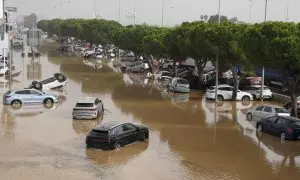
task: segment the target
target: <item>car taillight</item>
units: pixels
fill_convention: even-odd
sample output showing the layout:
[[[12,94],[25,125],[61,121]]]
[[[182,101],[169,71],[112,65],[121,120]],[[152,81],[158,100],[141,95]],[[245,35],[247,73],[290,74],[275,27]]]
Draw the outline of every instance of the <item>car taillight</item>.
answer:
[[[10,98],[12,96],[3,96],[6,98]]]
[[[291,128],[287,128],[287,130],[289,134],[293,133],[293,129]]]

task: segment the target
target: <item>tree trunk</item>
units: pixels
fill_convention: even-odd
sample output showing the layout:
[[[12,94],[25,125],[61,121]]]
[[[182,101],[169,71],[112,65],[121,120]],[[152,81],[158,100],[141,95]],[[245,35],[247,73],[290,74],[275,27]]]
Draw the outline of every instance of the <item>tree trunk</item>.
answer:
[[[233,83],[234,87],[232,96],[232,100],[235,101],[237,97],[237,93],[239,84],[239,78],[236,71],[235,70],[233,66],[232,70],[233,76]]]
[[[292,102],[291,116],[296,117],[297,117],[297,101],[296,92],[295,88],[293,88],[290,90],[291,94],[291,104]]]

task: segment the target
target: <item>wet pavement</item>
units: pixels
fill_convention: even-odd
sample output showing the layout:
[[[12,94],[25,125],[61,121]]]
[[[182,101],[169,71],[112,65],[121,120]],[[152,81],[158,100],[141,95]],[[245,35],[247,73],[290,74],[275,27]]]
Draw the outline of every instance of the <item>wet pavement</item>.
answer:
[[[16,68],[23,71],[20,76],[14,78],[12,88],[22,88],[29,85],[32,80],[40,80],[50,77],[57,72],[63,72],[68,78],[68,83],[63,92],[57,92],[60,96],[60,103],[49,110],[42,106],[24,107],[17,111],[1,105],[0,142],[0,179],[20,179],[41,180],[65,179],[84,180],[97,179],[113,180],[117,179],[126,180],[142,179],[147,180],[208,180],[234,179],[249,180],[257,179],[272,180],[286,179],[293,180],[300,179],[300,142],[281,142],[279,138],[264,134],[257,134],[252,122],[246,120],[245,116],[247,109],[262,103],[258,102],[243,103],[239,102],[226,102],[217,105],[217,113],[215,113],[215,103],[205,101],[200,92],[193,91],[188,95],[167,93],[157,82],[148,81],[140,75],[133,75],[121,74],[109,63],[103,64],[96,60],[84,61],[77,57],[70,57],[60,56],[52,51],[44,50],[40,59],[33,62],[27,58],[22,61],[20,53],[14,53],[14,61]],[[150,128],[150,138],[148,142],[141,142],[127,146],[118,151],[104,151],[85,148],[85,137],[92,128],[102,121],[126,121],[144,124]],[[99,96],[104,103],[106,110],[103,116],[97,120],[80,121],[72,119],[72,108],[80,96]],[[3,83],[0,90],[5,93]],[[266,102],[270,104],[279,104],[271,102]]]

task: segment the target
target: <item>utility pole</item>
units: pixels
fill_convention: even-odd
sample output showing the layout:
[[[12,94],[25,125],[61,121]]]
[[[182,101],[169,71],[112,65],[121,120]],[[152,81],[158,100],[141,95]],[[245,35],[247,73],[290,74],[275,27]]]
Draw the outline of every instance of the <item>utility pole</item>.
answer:
[[[218,80],[219,81],[218,73],[218,69],[219,53],[219,47],[217,47],[216,63],[215,71],[216,75],[215,90],[215,102],[219,101],[218,100],[217,98],[218,94],[218,82],[219,84]],[[220,14],[221,4],[221,0],[219,0],[218,7],[218,24],[220,24]]]
[[[121,23],[121,0],[118,0],[118,21],[120,25]],[[118,46],[118,59],[119,63],[121,59],[120,56],[120,49]]]
[[[263,95],[264,85],[265,73],[265,69],[263,65],[262,70],[262,76],[261,80],[262,78],[261,83],[261,101],[265,100],[264,99]],[[267,18],[267,12],[268,0],[265,0],[265,13],[264,22],[266,22]]]
[[[134,20],[133,18],[134,22],[134,27],[136,24],[136,0],[134,0],[134,18],[133,16]]]
[[[286,22],[290,21],[289,20],[289,6],[290,0],[287,0],[287,7],[286,18]]]
[[[161,9],[162,7],[161,21],[161,26],[164,27],[164,0],[160,1],[162,2],[162,6]]]
[[[265,14],[264,21],[266,21],[267,17],[267,12],[268,0],[265,0]]]
[[[252,10],[253,0],[249,0],[250,2],[250,11],[249,20],[249,24],[251,24],[252,20]]]

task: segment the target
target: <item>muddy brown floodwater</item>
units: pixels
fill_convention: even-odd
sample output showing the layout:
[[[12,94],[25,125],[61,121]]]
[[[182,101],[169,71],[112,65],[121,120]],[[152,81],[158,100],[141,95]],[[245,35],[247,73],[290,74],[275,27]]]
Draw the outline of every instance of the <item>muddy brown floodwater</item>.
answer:
[[[207,102],[199,92],[192,92],[188,95],[165,93],[156,82],[151,82],[138,75],[121,74],[110,64],[101,64],[95,60],[85,61],[79,58],[59,56],[53,51],[45,51],[39,59],[34,62],[27,58],[21,60],[20,53],[14,52],[15,67],[24,70],[19,77],[15,77],[12,85],[13,89],[28,86],[32,80],[41,80],[51,76],[56,72],[63,72],[68,78],[68,83],[63,92],[57,92],[60,96],[60,103],[51,109],[45,109],[41,106],[31,107],[23,107],[19,110],[14,110],[9,107],[1,107],[0,140],[0,180],[48,180],[61,179],[84,180],[100,179],[111,180],[218,180],[226,179],[231,180],[274,180],[284,179],[295,180],[300,180],[300,142],[289,142],[281,143],[279,138],[265,134],[257,135],[253,124],[245,119],[245,111],[261,102],[252,102],[248,104],[226,102],[217,106],[217,114],[213,103]],[[127,146],[118,151],[104,151],[85,148],[85,138],[89,131],[99,123],[112,120],[125,121],[144,124],[150,128],[150,140],[145,143],[141,142]],[[98,96],[103,100],[106,110],[103,117],[95,121],[88,121],[72,120],[71,111],[77,99],[82,96]],[[1,84],[1,93],[5,92],[5,86]]]

